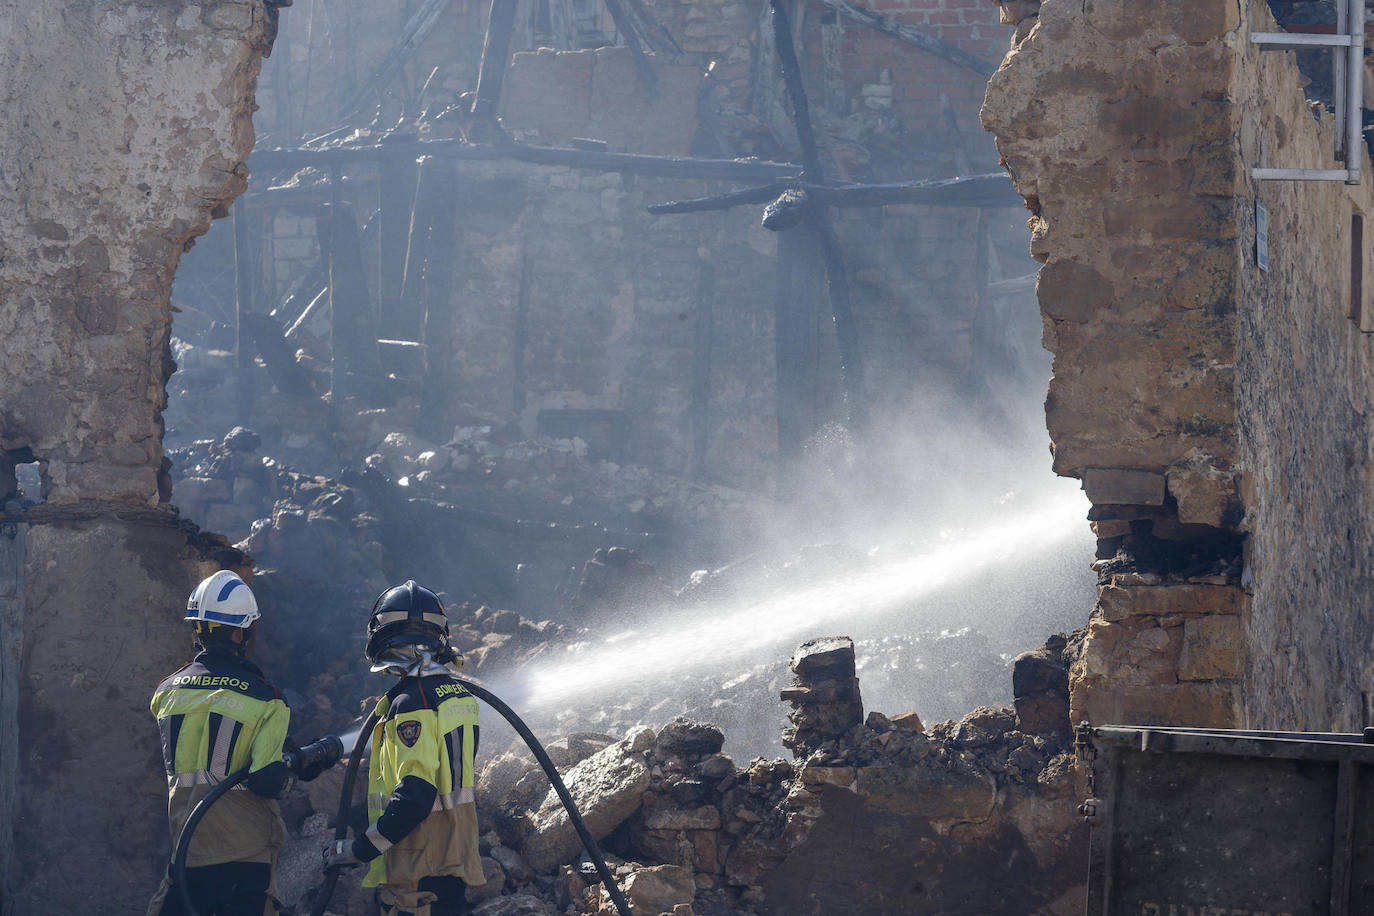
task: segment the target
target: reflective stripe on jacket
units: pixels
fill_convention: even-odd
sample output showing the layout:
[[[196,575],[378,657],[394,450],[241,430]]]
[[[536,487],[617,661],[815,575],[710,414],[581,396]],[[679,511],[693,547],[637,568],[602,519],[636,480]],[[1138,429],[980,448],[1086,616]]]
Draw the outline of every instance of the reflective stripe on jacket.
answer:
[[[164,679],[154,693],[150,706],[159,726],[169,791],[168,814],[173,844],[196,804],[222,779],[247,765],[253,773],[280,761],[290,713],[285,701],[257,667],[228,653],[202,651],[192,663]],[[259,796],[241,784],[217,801],[199,824],[187,855],[188,868],[238,861],[271,862],[285,837],[277,801]]]
[[[478,738],[478,705],[476,699],[446,675],[435,675],[412,679],[390,703],[384,697],[377,706],[379,721],[373,730],[369,780],[369,839],[382,854],[372,861],[362,885],[412,889],[424,876],[458,876],[471,885],[484,883],[479,854],[474,785],[474,759]],[[409,776],[434,786],[435,798],[429,814],[404,837],[386,838],[376,828],[403,780]]]

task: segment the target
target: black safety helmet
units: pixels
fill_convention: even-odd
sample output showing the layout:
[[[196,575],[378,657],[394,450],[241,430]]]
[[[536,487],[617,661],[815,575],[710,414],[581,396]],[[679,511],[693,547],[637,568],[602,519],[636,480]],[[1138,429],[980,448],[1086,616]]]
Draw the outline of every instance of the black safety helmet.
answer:
[[[403,584],[389,588],[380,595],[374,605],[367,626],[366,656],[375,666],[388,650],[410,646],[429,650],[441,655],[448,652],[448,623],[443,606],[435,593],[409,579]]]

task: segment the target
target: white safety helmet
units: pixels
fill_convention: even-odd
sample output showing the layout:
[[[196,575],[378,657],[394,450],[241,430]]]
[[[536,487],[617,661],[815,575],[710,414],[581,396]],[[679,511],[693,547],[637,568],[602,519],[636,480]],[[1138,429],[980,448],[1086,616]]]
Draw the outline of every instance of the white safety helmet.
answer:
[[[188,622],[218,624],[239,628],[247,628],[261,616],[251,590],[238,574],[228,570],[222,570],[201,581],[190,595],[185,618]]]

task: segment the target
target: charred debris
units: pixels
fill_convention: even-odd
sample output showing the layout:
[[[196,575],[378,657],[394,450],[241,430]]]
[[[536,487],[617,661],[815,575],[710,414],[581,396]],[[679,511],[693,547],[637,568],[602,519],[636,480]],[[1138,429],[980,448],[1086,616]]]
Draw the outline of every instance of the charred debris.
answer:
[[[499,677],[608,632],[607,609],[694,608],[750,580],[808,567],[863,566],[845,547],[812,543],[785,557],[757,553],[773,512],[771,494],[757,485],[729,486],[704,470],[710,445],[713,272],[708,258],[700,268],[686,457],[677,463],[648,460],[624,411],[597,407],[531,408],[530,298],[541,267],[540,253],[523,249],[503,348],[510,354],[501,407],[464,389],[457,370],[455,257],[467,220],[512,221],[523,191],[492,163],[730,188],[646,207],[659,220],[754,206],[777,241],[774,325],[776,462],[761,473],[783,490],[824,419],[820,401],[862,447],[872,427],[873,388],[854,313],[852,272],[833,215],[909,203],[990,213],[1017,203],[1004,173],[975,174],[956,129],[951,146],[959,177],[904,179],[887,166],[855,171],[832,163],[817,136],[786,5],[774,2],[766,41],[783,83],[798,163],[738,158],[725,130],[706,118],[692,158],[612,150],[596,139],[549,147],[518,140],[497,116],[509,53],[512,2],[493,0],[475,89],[452,105],[409,112],[392,130],[345,129],[252,155],[254,186],[232,209],[232,250],[219,249],[219,274],[179,307],[169,363],[166,484],[183,512],[224,537],[220,548],[256,569],[253,589],[280,613],[264,619],[264,665],[280,674],[303,732],[335,730],[359,713],[340,699],[370,694],[357,663],[363,604],[392,581],[409,576],[443,588],[456,644],[474,677]],[[1059,638],[1017,660],[976,630],[938,627],[859,645],[884,661],[864,677],[901,667],[928,716],[952,718],[927,729],[912,710],[864,714],[854,642],[841,636],[803,645],[790,665],[760,666],[730,678],[679,682],[663,697],[628,696],[598,709],[548,709],[541,726],[560,736],[551,748],[638,911],[683,914],[845,911],[845,895],[866,894],[884,913],[967,900],[978,868],[1024,856],[1016,888],[987,891],[985,912],[1071,881],[1047,872],[1074,867],[1079,841],[1071,823],[1067,675],[1078,642]],[[602,913],[610,905],[584,870],[568,865],[570,835],[530,759],[494,748],[479,779],[487,885],[472,892],[481,914]],[[303,897],[338,786],[323,778],[285,805],[292,839],[282,857],[284,900]],[[765,720],[755,746],[790,750],[792,758],[736,762],[725,750],[734,711],[774,708],[779,695],[795,707],[786,733]],[[912,28],[834,0],[830,11],[986,77],[987,63]],[[656,96],[667,37],[610,2],[644,91]],[[263,283],[269,227],[276,258],[297,239],[299,271],[284,295]],[[842,880],[803,901],[795,879],[843,847]],[[893,832],[919,841],[922,873],[872,867],[892,855]],[[980,218],[973,269],[986,274],[997,257],[991,232]],[[829,379],[814,370],[819,335],[832,334],[837,368]],[[1015,707],[984,707],[992,682],[1015,687]],[[1000,292],[979,281],[982,297],[1027,293],[1029,285],[1013,277]],[[343,912],[362,912],[365,896],[357,889]],[[402,64],[387,58],[374,79]]]

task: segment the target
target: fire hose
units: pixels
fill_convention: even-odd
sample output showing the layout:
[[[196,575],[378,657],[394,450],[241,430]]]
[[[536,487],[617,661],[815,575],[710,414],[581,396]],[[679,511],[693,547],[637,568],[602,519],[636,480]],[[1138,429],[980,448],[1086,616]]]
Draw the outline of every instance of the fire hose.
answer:
[[[615,907],[621,916],[631,916],[630,908],[571,795],[541,743],[514,711],[496,696],[475,684],[459,678],[452,678],[456,683],[497,711],[515,730],[526,743],[549,779]],[[198,803],[185,823],[179,836],[173,861],[172,880],[177,887],[188,916],[199,916],[190,897],[186,873],[185,862],[193,833],[210,806],[250,775],[246,766],[220,782]],[[346,840],[354,786],[362,755],[379,717],[375,709],[360,729],[349,757],[336,818],[335,841]],[[287,751],[283,759],[294,774],[332,754],[334,760],[338,760],[342,750],[341,738],[330,735],[294,752]],[[316,897],[310,916],[322,916],[337,883],[339,868],[327,870],[323,886]],[[386,700],[393,699],[407,679],[402,677],[385,695]]]
[[[178,838],[172,864],[172,882],[176,887],[188,916],[199,916],[191,898],[185,865],[191,840],[196,828],[211,806],[250,775],[249,767],[245,766],[218,783],[197,804],[184,824]],[[343,749],[341,740],[337,736],[328,735],[304,747],[284,750],[282,759],[291,773],[296,774],[319,764],[331,765],[341,758]]]
[[[564,807],[572,824],[620,916],[632,916],[629,905],[619,888],[594,838],[587,827],[571,795],[541,743],[514,711],[493,694],[473,683],[454,677],[455,681],[479,699],[484,701],[502,715],[526,743],[540,764]]]

